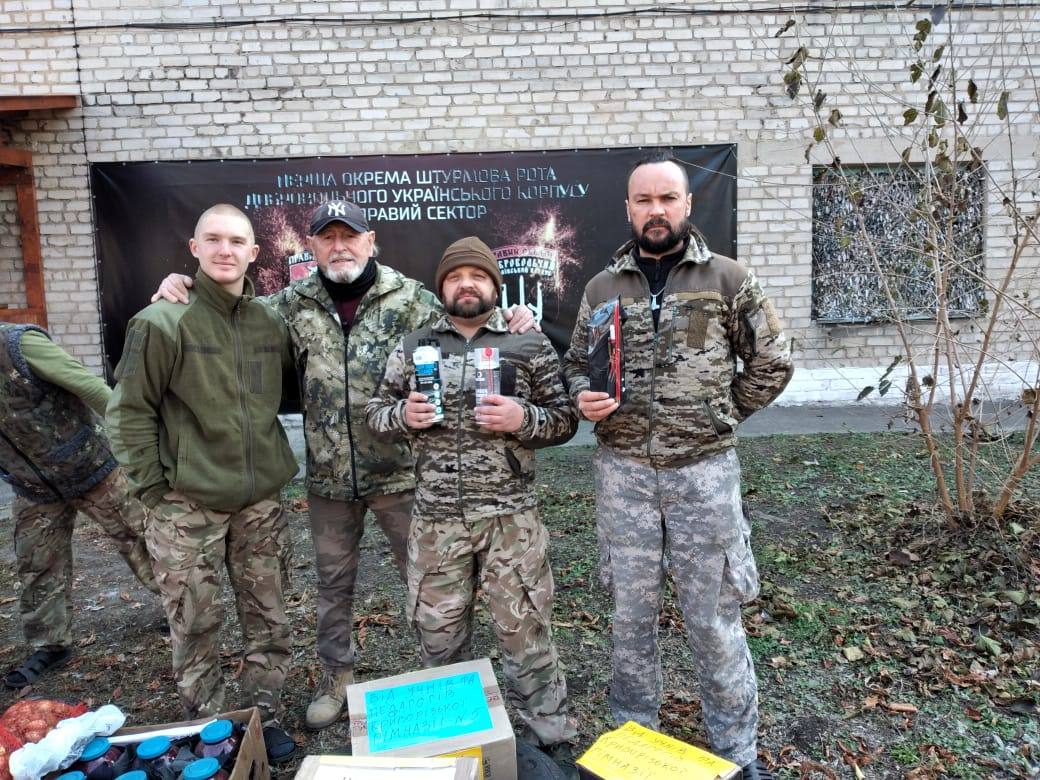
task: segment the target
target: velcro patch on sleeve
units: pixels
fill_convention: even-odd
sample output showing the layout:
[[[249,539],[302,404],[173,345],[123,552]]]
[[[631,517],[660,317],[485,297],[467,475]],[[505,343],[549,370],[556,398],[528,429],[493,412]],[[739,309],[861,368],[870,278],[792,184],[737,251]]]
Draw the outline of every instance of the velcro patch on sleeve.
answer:
[[[134,375],[139,368],[145,339],[145,335],[142,329],[134,326],[128,333],[123,353],[114,375],[117,381]]]
[[[766,299],[762,305],[762,310],[765,315],[766,321],[770,334],[775,337],[781,334],[782,330],[782,325],[779,317],[770,300]]]

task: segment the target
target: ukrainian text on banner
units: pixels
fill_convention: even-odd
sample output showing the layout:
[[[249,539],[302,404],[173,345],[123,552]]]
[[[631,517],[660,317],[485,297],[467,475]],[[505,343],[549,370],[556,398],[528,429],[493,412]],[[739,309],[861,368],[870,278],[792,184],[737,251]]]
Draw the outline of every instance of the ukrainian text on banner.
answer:
[[[627,172],[648,150],[625,149],[139,163],[96,163],[91,166],[96,222],[102,319],[109,372],[119,359],[128,318],[145,305],[161,279],[172,271],[194,274],[197,265],[186,247],[199,213],[217,201],[241,207],[253,221],[261,253],[250,272],[260,294],[274,292],[312,269],[314,263],[306,247],[308,216],[315,206],[330,199],[350,199],[365,209],[379,246],[379,260],[430,286],[443,248],[465,235],[477,235],[494,250],[503,273],[502,304],[527,304],[560,350],[567,346],[585,282],[607,265],[614,250],[631,236],[624,209]],[[705,233],[714,252],[736,257],[736,148],[732,145],[674,147],[673,153],[685,163],[694,197],[693,222]]]

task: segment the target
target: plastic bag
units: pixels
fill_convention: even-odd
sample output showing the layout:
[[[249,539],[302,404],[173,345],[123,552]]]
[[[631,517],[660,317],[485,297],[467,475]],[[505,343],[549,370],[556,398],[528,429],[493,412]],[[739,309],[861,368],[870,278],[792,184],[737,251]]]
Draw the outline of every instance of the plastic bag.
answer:
[[[37,780],[47,773],[69,766],[76,760],[88,742],[98,735],[107,736],[119,729],[125,722],[126,718],[119,708],[109,704],[79,716],[60,721],[40,742],[23,746],[10,756],[9,767],[13,780]]]

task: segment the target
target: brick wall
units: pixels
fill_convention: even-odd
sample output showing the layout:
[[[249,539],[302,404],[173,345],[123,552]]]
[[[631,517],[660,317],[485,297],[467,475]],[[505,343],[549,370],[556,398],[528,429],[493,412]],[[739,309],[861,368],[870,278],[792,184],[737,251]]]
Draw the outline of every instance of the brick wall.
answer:
[[[739,242],[743,259],[759,274],[796,339],[800,370],[788,399],[812,399],[832,373],[844,371],[859,378],[881,371],[898,349],[891,326],[822,326],[811,321],[811,167],[803,157],[815,124],[807,97],[818,87],[843,114],[842,128],[829,131],[834,151],[846,162],[892,162],[914,138],[901,113],[924,102],[925,89],[907,78],[915,22],[929,11],[797,14],[795,26],[779,37],[773,35],[791,17],[771,3],[753,3],[753,12],[679,13],[687,4],[656,4],[668,12],[640,13],[647,6],[601,0],[497,3],[504,18],[436,19],[489,7],[487,3],[433,0],[374,2],[232,2],[84,0],[75,4],[76,35],[72,35],[73,6],[66,0],[6,0],[0,13],[0,30],[29,26],[37,32],[0,32],[0,94],[76,92],[83,105],[74,111],[32,115],[0,123],[1,138],[35,151],[51,325],[58,338],[91,366],[100,367],[100,338],[87,162],[539,149],[736,142],[739,162]],[[1040,124],[1033,81],[1040,18],[1033,10],[958,10],[938,21],[926,54],[951,30],[952,65],[977,82],[982,100],[965,126],[990,163],[986,267],[997,281],[1009,263],[1011,225],[1000,202],[1013,170],[1035,176]],[[1016,340],[1036,327],[1011,319],[997,334],[1006,358],[1028,368],[1036,358],[1030,342]],[[805,71],[811,83],[794,102],[784,95],[783,63],[803,44],[811,51]],[[105,25],[211,21],[237,25],[210,29],[112,29]],[[1035,298],[1036,251],[1029,252],[1015,281],[1019,291]],[[1009,123],[997,120],[994,100],[1001,89],[1010,90]],[[912,338],[925,351],[932,338],[925,322]],[[828,163],[831,154],[820,145],[809,160]],[[979,335],[965,322],[962,336],[969,345]],[[337,18],[338,22],[314,23],[303,17]]]

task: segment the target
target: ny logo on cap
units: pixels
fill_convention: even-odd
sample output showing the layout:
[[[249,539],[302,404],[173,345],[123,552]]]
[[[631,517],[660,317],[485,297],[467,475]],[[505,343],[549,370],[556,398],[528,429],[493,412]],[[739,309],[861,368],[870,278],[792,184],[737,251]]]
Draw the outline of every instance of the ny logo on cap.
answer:
[[[346,216],[346,204],[341,202],[330,202],[328,205],[328,216]]]

